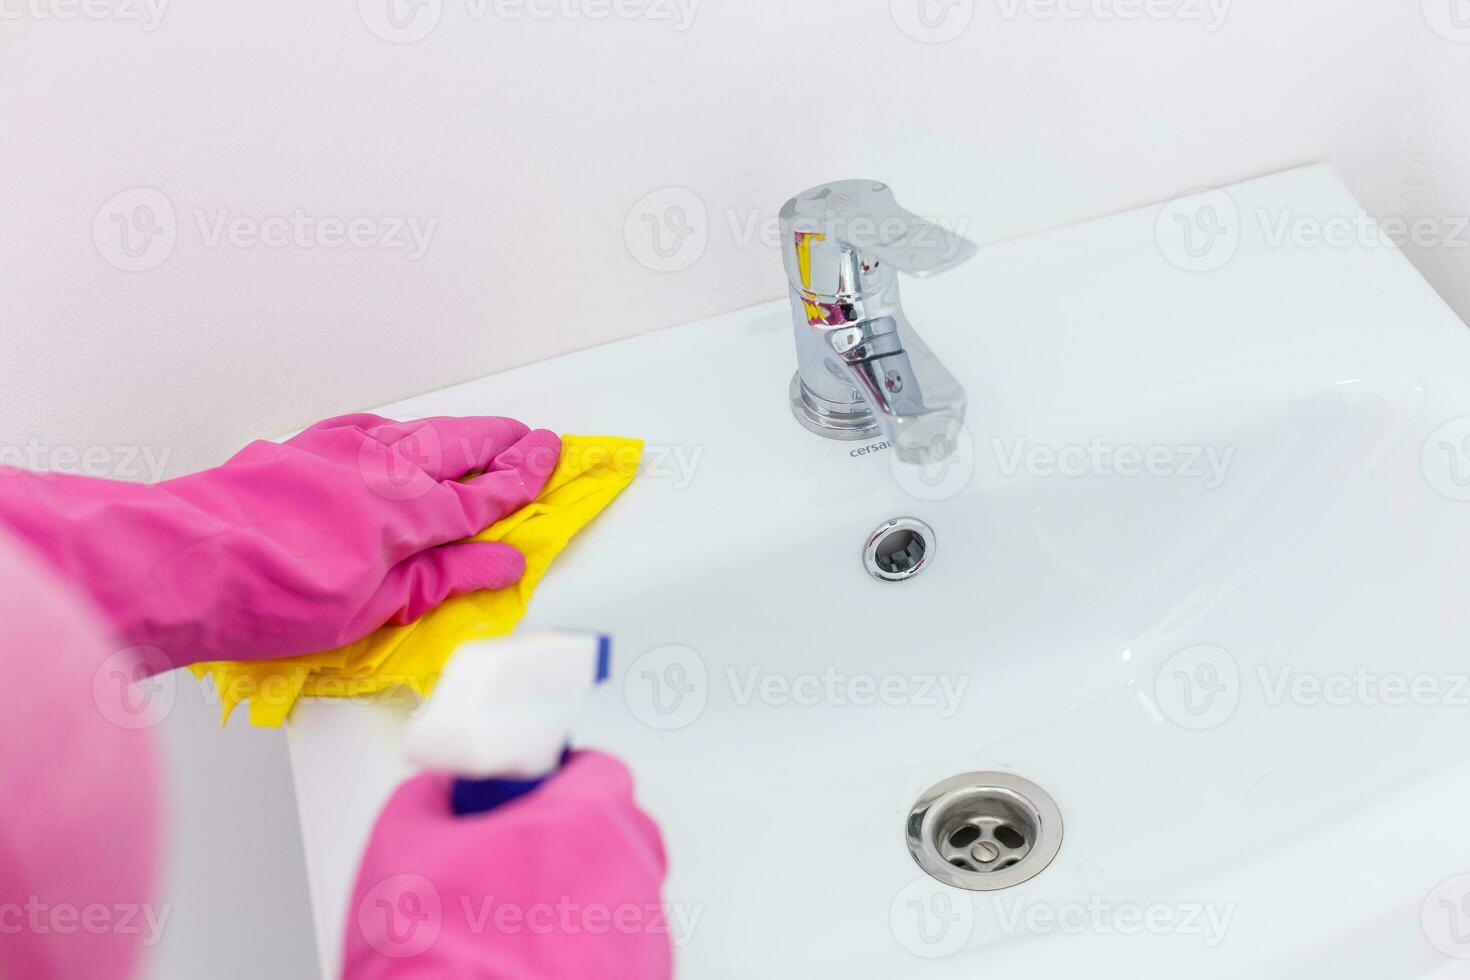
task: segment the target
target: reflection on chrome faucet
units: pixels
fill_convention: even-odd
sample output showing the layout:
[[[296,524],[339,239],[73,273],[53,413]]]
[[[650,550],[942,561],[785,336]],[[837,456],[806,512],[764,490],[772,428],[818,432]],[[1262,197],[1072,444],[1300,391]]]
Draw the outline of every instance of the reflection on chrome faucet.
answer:
[[[953,454],[964,413],[965,391],[907,323],[899,301],[897,271],[923,277],[957,265],[975,254],[975,244],[898,206],[888,185],[870,180],[844,180],[815,187],[787,201],[780,214],[783,256],[789,283],[799,368],[791,386],[791,405],[798,422],[827,439],[866,439],[883,432],[904,462],[926,462]]]

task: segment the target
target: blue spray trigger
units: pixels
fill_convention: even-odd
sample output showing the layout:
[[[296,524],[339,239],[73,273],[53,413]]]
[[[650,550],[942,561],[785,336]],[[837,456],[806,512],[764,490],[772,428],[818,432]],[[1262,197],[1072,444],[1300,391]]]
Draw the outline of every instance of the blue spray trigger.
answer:
[[[481,780],[457,778],[453,780],[451,791],[451,807],[456,817],[487,812],[528,794],[532,792],[553,776],[554,772],[545,776],[531,779],[490,778]],[[570,759],[571,751],[569,746],[563,752],[558,770]]]
[[[594,681],[599,684],[605,681],[610,677],[611,637],[606,634],[599,634],[599,643],[596,670]]]
[[[455,778],[451,786],[451,810],[458,817],[488,812],[529,794],[555,775],[571,756],[571,745],[565,745],[555,770],[542,776],[533,778],[511,778],[495,777],[483,779]],[[602,684],[611,676],[611,636],[599,633],[593,680],[594,684]]]

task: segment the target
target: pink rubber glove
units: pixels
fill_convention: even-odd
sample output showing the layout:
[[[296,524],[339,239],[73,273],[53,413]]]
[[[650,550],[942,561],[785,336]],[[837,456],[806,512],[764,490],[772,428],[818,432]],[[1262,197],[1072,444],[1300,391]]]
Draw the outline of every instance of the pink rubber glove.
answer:
[[[113,653],[106,625],[96,611],[19,543],[0,531],[0,673],[14,684],[0,717],[0,971],[0,977],[34,980],[124,980],[169,927],[171,907],[154,899],[160,839],[158,767],[148,717],[148,695],[123,686],[134,674],[128,650]]]
[[[345,937],[344,980],[422,980],[469,976],[483,980],[665,980],[672,975],[671,936],[659,895],[667,864],[658,828],[634,803],[631,776],[619,761],[595,752],[579,752],[545,785],[490,812],[457,817],[450,810],[448,777],[423,774],[402,785],[379,816],[359,872]]]
[[[524,571],[524,556],[506,544],[461,542],[536,498],[561,450],[556,435],[505,418],[436,418],[404,423],[362,413],[323,421],[284,443],[254,442],[220,467],[154,485],[30,473],[0,466],[0,524],[7,525],[67,579],[92,597],[126,643],[159,648],[152,671],[199,661],[270,658],[327,650],[361,638],[385,623],[407,624],[452,595],[513,585]]]

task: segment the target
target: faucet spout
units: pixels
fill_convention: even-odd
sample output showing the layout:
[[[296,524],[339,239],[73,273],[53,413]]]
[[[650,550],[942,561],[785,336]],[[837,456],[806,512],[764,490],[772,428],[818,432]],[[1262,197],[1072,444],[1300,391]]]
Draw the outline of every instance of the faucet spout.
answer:
[[[861,439],[883,436],[904,463],[929,463],[953,455],[964,418],[966,395],[958,381],[899,315],[798,335],[799,369],[792,383],[792,406],[797,419],[810,430],[832,438]]]
[[[957,380],[915,335],[911,335],[903,349],[848,366],[850,374],[864,401],[900,459],[906,463],[919,464],[935,462],[953,455],[964,419],[965,393]]]

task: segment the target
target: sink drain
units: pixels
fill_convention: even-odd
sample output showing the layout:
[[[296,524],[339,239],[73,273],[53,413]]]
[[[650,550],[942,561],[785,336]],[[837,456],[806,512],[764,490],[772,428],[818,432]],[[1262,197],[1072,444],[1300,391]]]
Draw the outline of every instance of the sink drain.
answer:
[[[991,891],[1012,887],[1033,878],[1049,865],[1060,849],[1063,830],[1061,814],[1052,798],[1036,784],[1014,775],[997,772],[980,772],[956,776],[941,782],[923,794],[911,810],[906,827],[907,844],[913,858],[924,871],[941,882],[972,891]]]
[[[870,574],[883,581],[900,581],[916,575],[933,561],[937,548],[934,531],[928,524],[915,518],[901,517],[885,522],[869,536],[864,549],[864,564]]]

